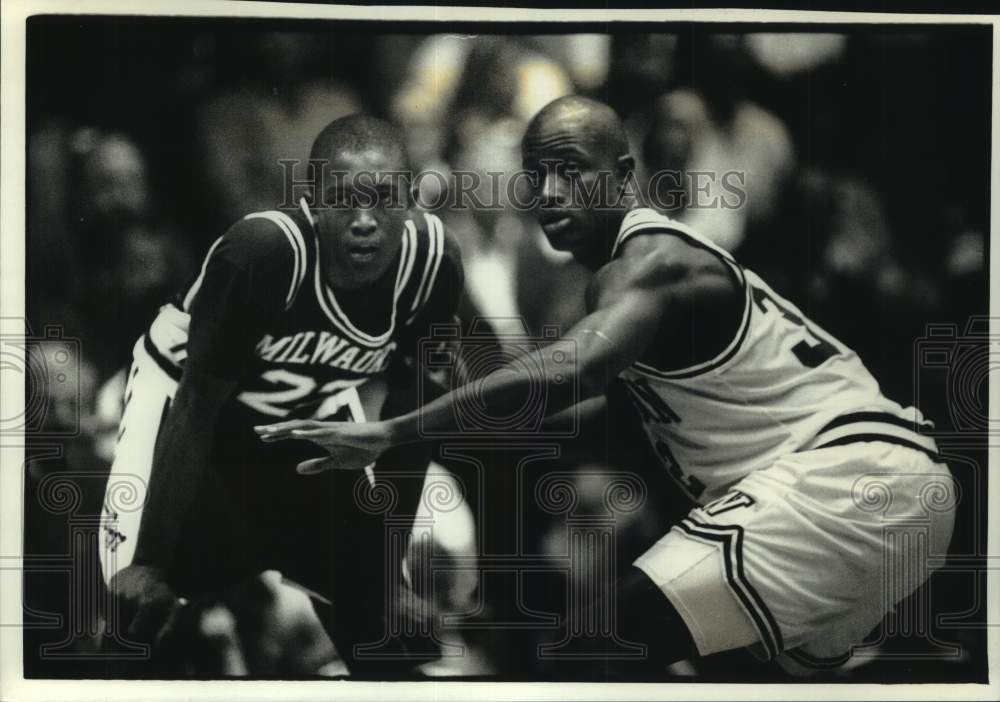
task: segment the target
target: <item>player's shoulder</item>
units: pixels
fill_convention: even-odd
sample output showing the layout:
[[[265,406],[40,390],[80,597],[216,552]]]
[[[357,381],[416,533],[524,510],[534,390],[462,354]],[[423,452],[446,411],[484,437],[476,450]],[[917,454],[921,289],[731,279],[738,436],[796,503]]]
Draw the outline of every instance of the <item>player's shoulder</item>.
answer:
[[[451,230],[437,214],[417,208],[412,208],[407,219],[407,227],[412,226],[416,236],[418,247],[423,251],[425,256],[436,259],[440,259],[441,264],[445,269],[462,273],[462,250],[458,239]]]
[[[414,208],[409,211],[406,219],[401,259],[401,271],[398,286],[400,303],[411,312],[405,322],[409,326],[422,315],[433,314],[432,310],[447,309],[449,317],[454,309],[453,302],[459,298],[464,287],[464,275],[458,243],[447,231],[443,221],[435,214]]]
[[[221,238],[219,252],[236,265],[266,265],[270,267],[301,264],[307,256],[307,228],[301,218],[291,213],[278,210],[269,210],[249,213],[231,225]]]
[[[634,256],[655,251],[675,252],[681,254],[687,251],[707,250],[718,256],[732,260],[732,255],[727,251],[712,241],[710,237],[678,220],[672,218],[651,208],[642,207],[631,210],[625,214],[615,241],[613,255],[625,254]]]
[[[722,265],[716,256],[678,237],[672,236],[635,236],[624,243],[617,255],[598,272],[598,279],[607,282],[613,280],[623,284],[667,283],[708,267],[721,269]]]
[[[589,295],[596,295],[607,289],[657,288],[667,292],[680,287],[696,287],[705,279],[732,280],[731,267],[736,265],[728,254],[678,222],[647,208],[642,208],[628,213],[620,231],[611,260],[596,273]]]
[[[714,243],[709,238],[680,222],[649,208],[636,208],[625,216],[615,244],[613,259],[625,263],[623,267],[637,275],[649,275],[720,270],[737,265],[731,254]]]

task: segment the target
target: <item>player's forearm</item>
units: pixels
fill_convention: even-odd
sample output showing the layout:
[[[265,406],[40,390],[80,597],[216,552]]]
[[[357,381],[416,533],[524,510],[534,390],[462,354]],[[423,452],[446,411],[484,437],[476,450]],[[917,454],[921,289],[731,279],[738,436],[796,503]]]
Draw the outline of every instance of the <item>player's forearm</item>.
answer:
[[[470,423],[478,423],[476,417],[510,417],[530,403],[535,403],[538,410],[548,417],[602,391],[603,384],[592,382],[595,374],[587,372],[586,365],[575,363],[576,348],[573,344],[559,342],[526,355],[479,379],[445,394],[414,411],[387,422],[390,444],[397,445],[419,441],[423,435],[462,431]]]
[[[559,412],[547,416],[542,425],[544,431],[563,435],[581,426],[593,422],[607,410],[607,397],[602,394],[581,401]]]

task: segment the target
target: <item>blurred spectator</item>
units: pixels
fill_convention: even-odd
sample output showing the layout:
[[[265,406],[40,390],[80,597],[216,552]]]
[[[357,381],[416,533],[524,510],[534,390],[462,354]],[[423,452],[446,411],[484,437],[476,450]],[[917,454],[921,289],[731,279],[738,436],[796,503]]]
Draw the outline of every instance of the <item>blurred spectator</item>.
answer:
[[[585,277],[580,266],[549,248],[533,220],[512,208],[507,200],[507,179],[521,168],[520,139],[528,120],[545,104],[572,91],[572,83],[564,68],[534,47],[529,39],[510,36],[461,37],[456,35],[431,36],[415,51],[410,75],[395,100],[395,116],[409,131],[416,169],[434,169],[444,174],[465,171],[480,183],[471,195],[488,207],[475,207],[459,202],[460,208],[440,213],[462,243],[469,297],[480,313],[497,319],[498,332],[520,332],[519,316],[526,318],[533,333],[544,323],[569,324],[583,312],[578,303]],[[438,192],[422,190],[424,202],[435,202]],[[500,173],[498,188],[488,173]],[[505,329],[502,319],[510,320],[510,329]],[[433,184],[434,178],[425,178],[423,182]]]
[[[679,37],[673,34],[613,34],[606,92],[609,102],[628,123],[636,112],[648,110],[650,97],[663,93],[675,84],[677,77]]]
[[[743,49],[741,38],[728,35],[704,36],[699,55],[703,58],[694,63],[695,89],[678,89],[665,94],[654,103],[651,124],[643,145],[643,155],[649,175],[665,170],[681,171],[680,179],[665,179],[664,184],[678,184],[684,195],[683,207],[673,216],[693,227],[727,250],[737,251],[743,243],[749,229],[761,226],[775,216],[782,191],[795,166],[795,152],[787,130],[779,118],[746,98],[746,72],[741,66],[750,59]],[[734,191],[734,186],[743,191],[742,201]]]
[[[542,50],[562,65],[568,73],[577,91],[584,93],[596,90],[605,85],[609,71],[612,37],[606,34],[569,34],[565,35],[540,35],[532,38]]]
[[[206,178],[217,198],[215,215],[232,221],[249,212],[274,208],[284,201],[284,171],[278,161],[292,159],[300,163],[293,173],[300,180],[308,177],[306,165],[312,141],[322,128],[332,120],[359,110],[361,106],[351,90],[335,82],[317,65],[322,57],[323,36],[294,32],[270,32],[256,38],[248,62],[255,70],[245,73],[242,81],[214,95],[199,109],[198,120]]]
[[[417,47],[411,59],[408,75],[393,101],[393,118],[411,133],[411,155],[418,170],[450,158],[489,125],[508,117],[525,124],[546,102],[572,91],[571,80],[560,65],[533,47],[528,39],[514,36],[468,36],[452,34],[441,34],[428,37]]]
[[[33,282],[28,301],[29,315],[36,327],[58,321],[69,335],[80,339],[84,361],[94,366],[100,383],[130,362],[131,347],[157,306],[176,290],[193,269],[193,260],[185,241],[156,217],[145,158],[136,144],[123,134],[106,133],[94,128],[71,129],[55,124],[37,132],[28,149],[39,157],[29,162],[29,236],[27,240],[27,266]]]
[[[845,51],[847,40],[846,35],[813,33],[804,34],[786,33],[751,33],[746,36],[746,45],[749,52],[763,68],[776,77],[785,78],[815,70],[822,65],[839,60]]]

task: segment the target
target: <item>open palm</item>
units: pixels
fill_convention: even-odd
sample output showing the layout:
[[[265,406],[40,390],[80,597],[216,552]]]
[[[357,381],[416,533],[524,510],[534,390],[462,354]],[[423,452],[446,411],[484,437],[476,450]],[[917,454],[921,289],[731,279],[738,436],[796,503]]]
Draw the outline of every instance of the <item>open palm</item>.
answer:
[[[389,447],[388,433],[384,422],[326,422],[318,420],[305,419],[288,421],[267,425],[256,426],[255,430],[264,442],[269,443],[288,440],[307,440],[321,447],[329,453],[329,457],[307,460],[297,466],[297,471],[302,474],[309,474],[332,470],[361,470],[375,461],[381,453]]]

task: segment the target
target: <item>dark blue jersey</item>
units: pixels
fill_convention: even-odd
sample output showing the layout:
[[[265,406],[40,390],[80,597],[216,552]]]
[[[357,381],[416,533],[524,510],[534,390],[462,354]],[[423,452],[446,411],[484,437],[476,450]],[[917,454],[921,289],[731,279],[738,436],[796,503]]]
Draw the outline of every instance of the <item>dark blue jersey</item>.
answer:
[[[446,235],[438,216],[417,211],[405,222],[399,254],[379,281],[361,290],[334,290],[323,274],[319,241],[308,209],[303,205],[298,211],[263,211],[245,216],[211,246],[197,275],[172,304],[163,307],[146,336],[146,347],[165,369],[179,378],[186,364],[196,364],[202,371],[239,381],[238,392],[230,409],[250,423],[267,423],[292,418],[371,420],[384,392],[383,380],[391,364],[401,356],[412,354],[432,323],[451,321],[464,281],[457,247]]]

